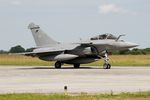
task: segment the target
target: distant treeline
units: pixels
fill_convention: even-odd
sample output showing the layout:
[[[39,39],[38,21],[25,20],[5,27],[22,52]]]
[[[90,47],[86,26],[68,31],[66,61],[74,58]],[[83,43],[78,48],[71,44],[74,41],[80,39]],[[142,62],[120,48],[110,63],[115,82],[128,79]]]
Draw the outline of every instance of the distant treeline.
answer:
[[[149,55],[150,53],[150,48],[141,49],[135,48],[130,50],[129,49],[127,50],[117,51],[112,53],[112,54],[117,55]]]
[[[13,53],[17,53],[28,52],[32,52],[34,48],[30,48],[26,49],[21,46],[22,45],[16,45],[18,46],[11,47],[9,51],[1,50],[0,49],[0,54],[4,54]]]
[[[120,51],[112,52],[113,55],[130,55],[128,54],[133,55],[149,55],[150,53],[150,48],[141,49],[135,48],[130,50],[126,50]],[[30,48],[26,49],[19,45],[13,47],[11,47],[9,51],[0,50],[0,54],[16,53],[28,52],[32,52],[34,48]]]

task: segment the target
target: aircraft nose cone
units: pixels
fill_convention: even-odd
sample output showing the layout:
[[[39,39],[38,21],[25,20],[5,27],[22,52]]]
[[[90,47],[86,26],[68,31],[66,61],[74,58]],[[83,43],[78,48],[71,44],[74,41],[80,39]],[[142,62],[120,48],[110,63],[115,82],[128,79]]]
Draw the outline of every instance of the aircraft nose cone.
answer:
[[[129,48],[140,46],[138,44],[129,42],[126,42],[126,46]]]

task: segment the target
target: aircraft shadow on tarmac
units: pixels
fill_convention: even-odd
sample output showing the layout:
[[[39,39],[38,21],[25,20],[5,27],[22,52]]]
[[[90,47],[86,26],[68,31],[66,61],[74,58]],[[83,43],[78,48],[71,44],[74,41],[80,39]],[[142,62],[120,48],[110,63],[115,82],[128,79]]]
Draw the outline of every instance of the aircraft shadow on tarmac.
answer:
[[[54,69],[58,70],[56,68],[50,67],[32,67],[30,68],[18,68],[16,69],[24,70],[37,69]],[[104,69],[102,68],[90,67],[82,67],[78,68],[70,67],[63,67],[59,69],[75,69],[73,70],[80,69]]]

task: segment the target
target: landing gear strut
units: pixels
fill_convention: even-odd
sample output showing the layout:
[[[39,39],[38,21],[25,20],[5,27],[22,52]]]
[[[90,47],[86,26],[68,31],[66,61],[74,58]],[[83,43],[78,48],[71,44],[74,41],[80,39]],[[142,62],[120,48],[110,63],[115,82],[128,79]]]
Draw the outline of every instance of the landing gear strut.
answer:
[[[55,68],[60,69],[62,64],[60,61],[57,61],[55,64]]]
[[[80,66],[80,64],[74,64],[74,68],[79,68]]]
[[[111,67],[110,62],[109,64],[109,60],[108,55],[107,50],[103,58],[104,62],[105,62],[103,66],[103,69],[110,69]]]

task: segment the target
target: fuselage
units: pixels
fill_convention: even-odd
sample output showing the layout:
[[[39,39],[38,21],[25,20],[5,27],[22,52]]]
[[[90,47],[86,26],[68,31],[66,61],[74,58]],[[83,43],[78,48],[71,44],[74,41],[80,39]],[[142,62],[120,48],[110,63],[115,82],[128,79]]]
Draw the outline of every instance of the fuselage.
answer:
[[[76,43],[66,44],[61,43],[53,46],[51,47],[43,47],[35,49],[34,52],[39,52],[41,51],[41,54],[39,53],[38,56],[40,59],[48,61],[59,61],[70,64],[78,63],[82,64],[89,63],[93,62],[99,59],[100,59],[99,55],[103,56],[103,51],[107,50],[108,52],[112,52],[118,50],[123,50],[137,46],[137,44],[129,42],[127,42],[120,40],[117,41],[112,39],[107,39],[103,40],[91,40],[87,42],[87,41],[81,45],[81,44]],[[50,53],[42,53],[42,52],[46,52],[47,51]]]

